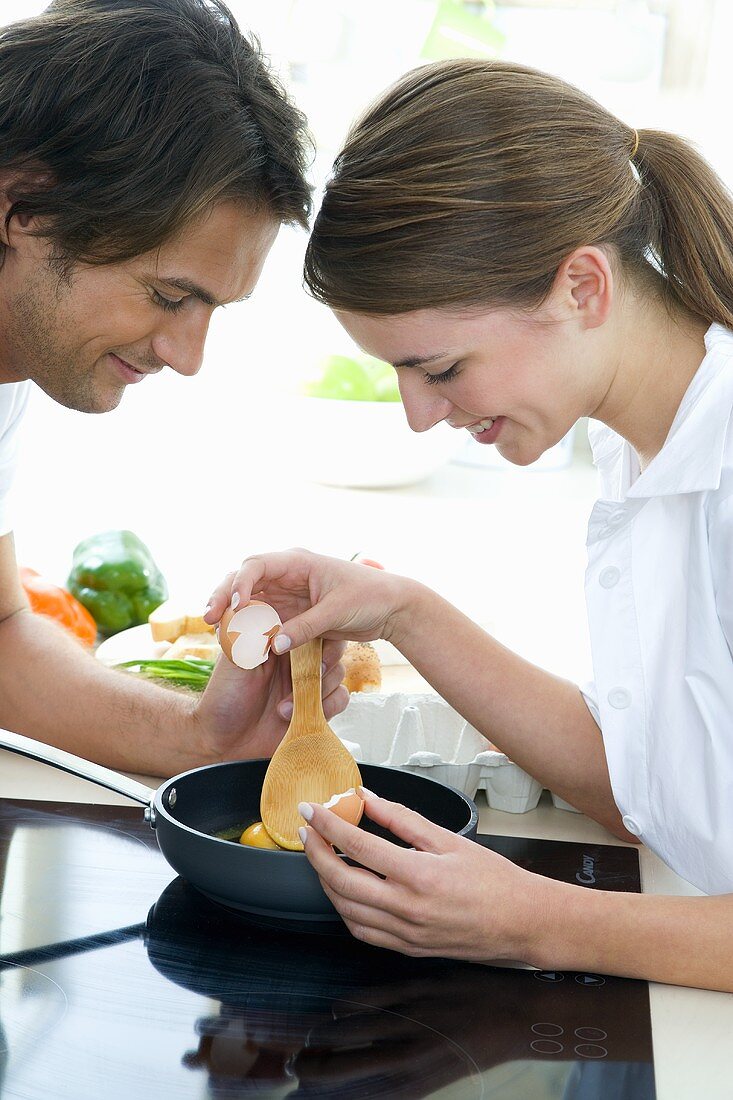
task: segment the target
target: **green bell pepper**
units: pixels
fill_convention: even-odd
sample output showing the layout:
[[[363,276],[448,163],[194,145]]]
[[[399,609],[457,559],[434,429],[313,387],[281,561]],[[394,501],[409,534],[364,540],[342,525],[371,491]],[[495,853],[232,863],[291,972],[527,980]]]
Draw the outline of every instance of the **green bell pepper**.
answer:
[[[167,585],[148,548],[134,533],[128,530],[112,530],[96,534],[80,542],[74,550],[71,570],[67,582],[67,588],[91,613],[103,635],[109,636],[133,626],[147,622],[150,613],[168,597]]]

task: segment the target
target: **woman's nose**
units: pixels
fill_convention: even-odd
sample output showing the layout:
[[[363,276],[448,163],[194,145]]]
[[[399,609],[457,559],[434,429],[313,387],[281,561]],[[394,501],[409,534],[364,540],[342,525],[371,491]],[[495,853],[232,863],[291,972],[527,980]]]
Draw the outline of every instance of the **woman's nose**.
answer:
[[[425,393],[425,384],[419,379],[407,381],[400,378],[399,386],[405,412],[410,428],[416,432],[425,432],[447,418],[453,409],[452,403],[446,398],[437,394]]]

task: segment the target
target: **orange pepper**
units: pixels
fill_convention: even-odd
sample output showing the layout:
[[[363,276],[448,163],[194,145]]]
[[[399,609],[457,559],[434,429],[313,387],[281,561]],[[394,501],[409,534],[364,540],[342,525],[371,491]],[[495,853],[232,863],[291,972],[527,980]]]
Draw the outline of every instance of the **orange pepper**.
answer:
[[[19,567],[19,573],[21,582],[33,612],[46,616],[61,624],[85,645],[91,647],[97,639],[97,624],[86,608],[68,591],[47,581],[34,570],[28,567]]]

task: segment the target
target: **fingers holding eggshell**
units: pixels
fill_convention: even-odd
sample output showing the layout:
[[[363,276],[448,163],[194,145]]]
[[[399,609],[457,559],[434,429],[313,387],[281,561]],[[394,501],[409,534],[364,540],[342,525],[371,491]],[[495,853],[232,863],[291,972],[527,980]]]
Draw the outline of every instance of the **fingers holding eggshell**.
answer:
[[[228,608],[236,609],[238,605],[245,605],[252,602],[252,594],[263,586],[269,578],[265,558],[253,556],[244,560],[240,569],[228,572],[222,581],[214,590],[209,600],[204,617],[205,621],[212,623],[219,622]],[[278,555],[267,555],[268,559]]]
[[[219,642],[224,653],[234,664],[243,669],[254,669],[267,660],[274,637],[279,633],[282,623],[276,611],[269,605],[260,601],[252,601],[233,608],[229,606],[224,612],[219,623],[218,632]]]
[[[369,833],[342,819],[330,810],[319,804],[308,804],[313,812],[308,824],[324,840],[364,867],[381,875],[401,881],[409,881],[413,868],[409,857],[415,854],[407,849],[401,848],[385,839]],[[310,835],[305,847],[310,859],[309,845],[311,841]],[[369,803],[367,799],[366,812],[371,816]],[[319,874],[321,868],[315,867]]]
[[[279,551],[260,555],[253,555],[245,559],[239,569],[233,576],[231,584],[231,594],[237,593],[243,602],[250,601],[254,593],[267,590],[268,586],[287,577],[293,582],[294,563],[298,561],[301,554],[306,554],[306,551]]]
[[[403,897],[403,888],[362,867],[355,867],[345,862],[315,830],[308,828],[305,851],[311,864],[318,875],[325,893],[350,928],[351,932],[359,938],[366,938],[361,929],[367,928],[391,934],[400,939],[400,945],[394,944],[395,949],[405,950],[408,945],[409,921],[405,915],[409,909]]]
[[[203,617],[204,621],[212,625],[218,622],[231,599],[232,582],[235,575],[235,571],[229,571],[222,581],[214,590],[209,598]]]
[[[239,596],[244,603],[261,595],[267,600],[276,593],[286,598],[291,613],[284,623],[285,628],[279,636],[276,652],[282,653],[289,649],[296,648],[335,629],[340,630],[349,619],[352,612],[350,597],[335,596],[327,582],[329,571],[349,564],[314,554],[304,549],[294,549],[253,556],[246,559],[233,579],[231,589],[234,597]],[[317,601],[313,603],[313,585],[324,590]]]
[[[324,809],[329,810],[342,820],[350,823],[355,826],[359,824],[364,810],[364,800],[354,787],[343,792],[333,795],[331,799],[323,804]]]
[[[401,804],[377,796],[361,788],[366,797],[365,808],[368,816],[376,823],[406,842],[418,851],[436,854],[452,851],[465,840],[449,830],[440,826],[413,810]]]

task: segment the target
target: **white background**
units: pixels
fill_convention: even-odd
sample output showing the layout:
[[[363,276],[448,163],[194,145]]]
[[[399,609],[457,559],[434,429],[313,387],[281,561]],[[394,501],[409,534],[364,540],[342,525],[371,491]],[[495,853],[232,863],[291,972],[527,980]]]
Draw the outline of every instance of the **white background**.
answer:
[[[62,409],[36,391],[26,420],[23,456],[14,494],[18,559],[63,584],[77,540],[108,527],[131,527],[149,544],[172,589],[203,601],[219,577],[251,551],[301,545],[346,557],[361,551],[436,587],[518,651],[557,671],[582,680],[589,671],[582,592],[585,524],[595,491],[595,476],[581,442],[571,469],[555,472],[477,469],[452,463],[429,480],[406,490],[337,490],[303,481],[299,469],[307,439],[290,396],[321,357],[350,347],[328,311],[310,300],[302,289],[300,269],[306,234],[283,229],[252,300],[215,314],[203,369],[194,380],[167,372],[129,389],[119,410],[96,418]],[[632,126],[669,128],[693,138],[726,179],[733,177],[733,152],[727,117],[732,4],[671,2],[498,5],[493,19],[506,35],[502,56],[548,69],[586,88]],[[420,50],[435,12],[433,0],[287,0],[231,4],[242,25],[254,28],[310,122],[320,149],[313,179],[321,182],[350,120],[372,95],[420,60]],[[1,9],[7,22],[41,10],[42,4],[13,1]],[[679,56],[680,20],[687,45]],[[379,440],[365,438],[366,455]]]

